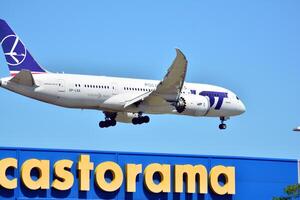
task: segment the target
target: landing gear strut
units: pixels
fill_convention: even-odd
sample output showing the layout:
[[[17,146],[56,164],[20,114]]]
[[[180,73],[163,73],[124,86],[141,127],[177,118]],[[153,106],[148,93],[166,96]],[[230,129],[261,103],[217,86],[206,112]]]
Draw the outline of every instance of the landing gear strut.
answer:
[[[221,123],[219,126],[219,129],[223,130],[227,128],[227,126],[224,122],[230,118],[222,117],[220,117]]]
[[[117,113],[114,113],[104,112],[105,117],[105,121],[100,121],[99,123],[99,127],[102,128],[107,128],[113,126],[117,125],[116,124],[116,120],[115,119],[117,115]]]
[[[136,125],[145,123],[149,123],[150,122],[150,118],[147,116],[142,116],[142,113],[139,113],[138,117],[133,118],[132,120],[132,124]]]

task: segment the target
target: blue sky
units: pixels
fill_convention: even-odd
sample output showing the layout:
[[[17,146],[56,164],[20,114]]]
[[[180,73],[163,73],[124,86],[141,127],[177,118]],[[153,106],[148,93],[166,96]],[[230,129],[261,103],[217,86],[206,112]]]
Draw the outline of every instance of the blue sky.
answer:
[[[300,159],[300,134],[291,131],[295,126],[300,125],[299,90],[300,60],[300,2],[295,0],[285,1],[278,0],[252,1],[154,1],[61,1],[57,0],[47,1],[29,0],[27,1],[2,1],[0,9],[0,18],[5,19],[20,37],[37,61],[50,71],[60,72],[142,78],[149,79],[162,79],[175,56],[175,47],[181,48],[189,61],[186,81],[219,85],[231,89],[240,96],[247,108],[247,112],[242,116],[233,118],[227,123],[228,129],[224,131],[218,130],[219,119],[215,118],[199,118],[165,115],[151,116],[151,123],[143,126],[135,126],[127,124],[119,124],[115,128],[99,129],[98,122],[103,119],[103,114],[97,111],[65,109],[35,101],[4,90],[0,88],[0,105],[1,115],[0,146],[10,146],[123,151],[218,155],[249,156]],[[8,71],[4,56],[0,56],[0,77],[8,76]]]

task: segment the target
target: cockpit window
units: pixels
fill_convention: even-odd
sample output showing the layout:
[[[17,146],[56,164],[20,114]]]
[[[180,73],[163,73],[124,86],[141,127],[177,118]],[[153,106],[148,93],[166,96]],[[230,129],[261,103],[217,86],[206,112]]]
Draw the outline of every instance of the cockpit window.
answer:
[[[238,96],[235,97],[237,98],[235,99],[240,100]]]

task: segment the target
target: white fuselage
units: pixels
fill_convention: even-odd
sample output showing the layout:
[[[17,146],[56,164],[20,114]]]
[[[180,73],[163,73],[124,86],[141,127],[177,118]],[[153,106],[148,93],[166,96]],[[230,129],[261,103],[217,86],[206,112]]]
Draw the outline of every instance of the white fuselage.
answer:
[[[33,74],[35,86],[31,87],[15,83],[9,80],[13,77],[1,78],[1,87],[25,96],[38,100],[63,107],[83,109],[92,109],[101,110],[109,112],[130,112],[134,113],[139,112],[153,114],[179,114],[195,116],[224,117],[228,117],[238,115],[245,111],[245,106],[233,92],[221,87],[205,84],[184,83],[181,94],[186,100],[191,102],[191,109],[196,108],[195,112],[188,112],[178,113],[171,102],[162,105],[161,103],[148,105],[146,101],[138,105],[134,105],[124,108],[124,102],[129,101],[133,98],[155,90],[160,81],[153,80],[137,79],[123,78],[100,76],[79,75],[65,74],[46,73],[44,74]],[[227,96],[219,103],[219,97],[210,97],[199,94],[204,91],[217,92],[226,93]],[[197,103],[197,97],[207,99],[206,103]],[[209,98],[214,98],[213,105],[210,105],[211,102]],[[197,106],[202,107],[197,113]]]

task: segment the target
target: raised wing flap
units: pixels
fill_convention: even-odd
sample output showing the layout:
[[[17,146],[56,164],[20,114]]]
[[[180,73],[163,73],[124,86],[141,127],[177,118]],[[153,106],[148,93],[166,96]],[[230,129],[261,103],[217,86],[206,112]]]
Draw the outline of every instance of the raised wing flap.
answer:
[[[10,81],[15,83],[27,86],[31,86],[35,85],[35,84],[32,74],[29,70],[21,70],[20,72],[13,77]]]

